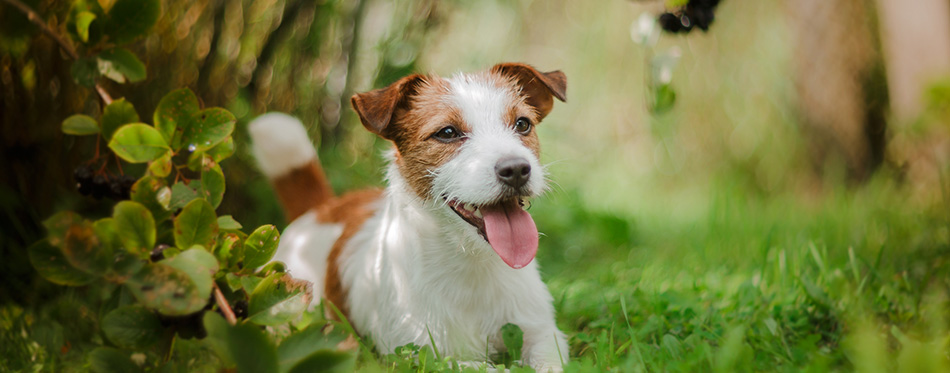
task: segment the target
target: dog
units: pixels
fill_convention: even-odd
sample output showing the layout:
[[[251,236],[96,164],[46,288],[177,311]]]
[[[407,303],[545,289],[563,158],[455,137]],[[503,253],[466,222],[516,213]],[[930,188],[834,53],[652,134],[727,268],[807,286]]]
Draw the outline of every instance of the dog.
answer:
[[[566,77],[561,71],[541,72],[526,64],[503,63],[481,72],[455,75],[448,78],[418,74],[405,77],[386,87],[353,95],[350,101],[365,128],[395,145],[388,155],[386,190],[365,190],[334,196],[304,128],[297,119],[280,113],[263,114],[248,125],[260,169],[271,181],[291,224],[285,229],[274,259],[284,262],[290,275],[314,282],[314,299],[324,299],[339,309],[359,335],[371,337],[379,353],[390,353],[404,344],[433,345],[444,354],[463,361],[478,362],[505,349],[500,330],[508,322],[519,326],[524,334],[522,362],[541,371],[559,371],[569,355],[565,335],[556,327],[551,295],[541,279],[534,259],[540,235],[526,207],[527,200],[544,192],[547,183],[535,127],[552,110],[554,99],[566,102]]]

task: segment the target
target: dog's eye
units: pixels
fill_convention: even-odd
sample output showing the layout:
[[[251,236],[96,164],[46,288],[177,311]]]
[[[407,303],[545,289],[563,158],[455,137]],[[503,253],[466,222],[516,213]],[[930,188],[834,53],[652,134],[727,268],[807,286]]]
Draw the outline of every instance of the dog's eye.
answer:
[[[523,135],[527,134],[531,131],[532,125],[530,121],[526,118],[522,117],[517,119],[515,123],[514,128],[517,132]]]
[[[446,142],[452,142],[462,138],[462,132],[454,126],[446,126],[438,131],[431,136],[439,141]]]

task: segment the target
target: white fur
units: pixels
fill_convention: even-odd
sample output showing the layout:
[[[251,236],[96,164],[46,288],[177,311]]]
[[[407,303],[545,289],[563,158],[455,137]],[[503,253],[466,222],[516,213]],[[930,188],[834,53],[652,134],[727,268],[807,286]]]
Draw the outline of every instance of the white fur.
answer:
[[[249,124],[248,129],[254,141],[252,145],[252,151],[259,164],[261,170],[267,177],[272,179],[283,175],[316,159],[316,152],[302,124],[298,119],[283,113],[272,112],[257,117]]]
[[[535,260],[522,269],[513,269],[504,263],[472,226],[455,215],[439,196],[443,193],[468,203],[481,204],[496,202],[501,189],[493,167],[500,157],[515,155],[527,158],[532,168],[528,188],[534,195],[544,189],[544,174],[538,159],[519,139],[508,123],[503,122],[504,108],[518,96],[513,92],[498,89],[475,76],[458,76],[450,80],[455,103],[472,129],[456,157],[433,173],[433,197],[425,200],[414,194],[394,164],[390,164],[387,175],[389,184],[373,215],[347,243],[338,263],[350,321],[361,334],[370,335],[380,353],[391,353],[396,347],[410,343],[436,346],[443,355],[473,362],[487,361],[486,352],[493,354],[505,348],[499,330],[507,323],[517,324],[524,331],[523,362],[541,371],[559,371],[569,352],[565,335],[556,327],[551,295],[542,281]],[[280,258],[298,256],[306,245],[307,254],[325,259],[333,243],[330,239],[317,239],[308,230],[319,230],[311,213],[298,219],[284,232],[278,252]],[[291,268],[294,275],[322,284],[325,268],[319,260],[298,260]]]
[[[327,258],[334,243],[342,234],[344,227],[340,224],[320,224],[317,219],[316,212],[311,211],[299,217],[286,227],[283,233],[273,260],[285,263],[287,272],[296,278],[305,279],[313,283],[312,304],[318,304],[323,295]]]

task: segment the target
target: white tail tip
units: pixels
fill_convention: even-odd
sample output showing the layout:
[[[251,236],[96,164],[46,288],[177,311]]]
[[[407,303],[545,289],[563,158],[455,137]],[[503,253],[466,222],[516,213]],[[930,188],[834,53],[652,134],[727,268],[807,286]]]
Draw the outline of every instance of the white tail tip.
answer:
[[[296,168],[304,166],[316,158],[316,152],[301,122],[296,118],[283,113],[274,112],[260,115],[249,124],[248,129],[253,141],[252,150],[262,172],[269,178],[273,179],[286,174]]]

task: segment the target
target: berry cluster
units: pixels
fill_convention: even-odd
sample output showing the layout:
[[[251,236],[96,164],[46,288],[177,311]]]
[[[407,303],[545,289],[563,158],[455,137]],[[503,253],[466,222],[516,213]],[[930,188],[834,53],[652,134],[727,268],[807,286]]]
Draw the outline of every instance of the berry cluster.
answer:
[[[698,27],[704,31],[708,31],[710,25],[714,19],[714,9],[719,4],[719,0],[690,0],[686,6],[673,12],[664,13],[659,16],[658,21],[662,28],[666,31],[672,33],[689,33],[694,27]]]
[[[126,200],[130,198],[130,194],[131,188],[137,179],[127,175],[115,175],[108,177],[105,175],[96,173],[90,165],[80,165],[74,171],[74,178],[77,183],[77,189],[83,195],[90,195],[97,199],[107,197],[118,200]]]

